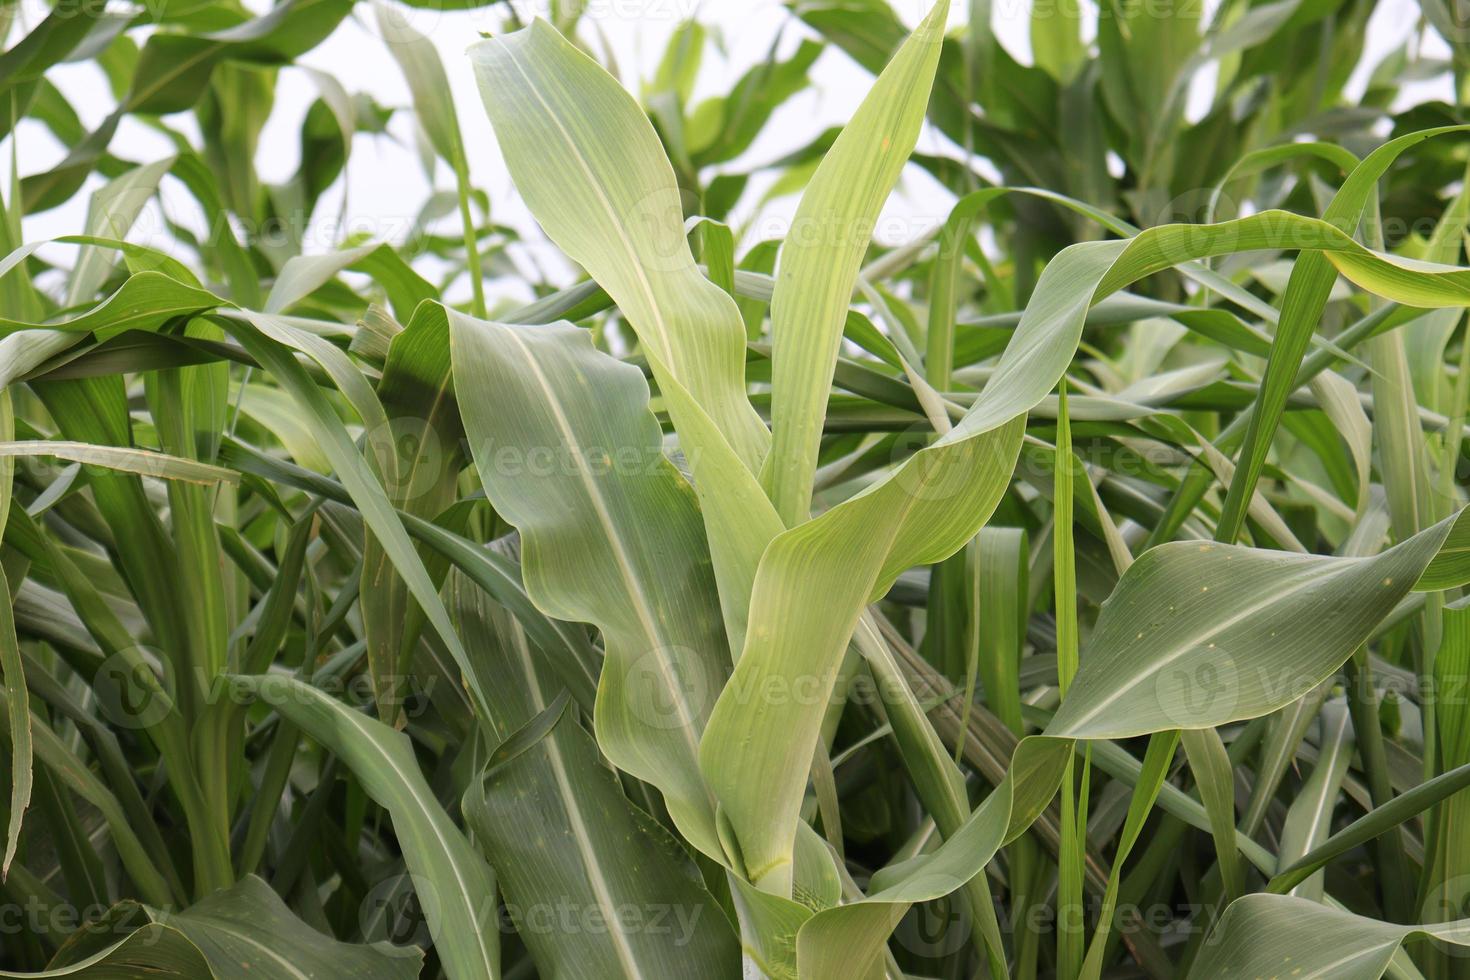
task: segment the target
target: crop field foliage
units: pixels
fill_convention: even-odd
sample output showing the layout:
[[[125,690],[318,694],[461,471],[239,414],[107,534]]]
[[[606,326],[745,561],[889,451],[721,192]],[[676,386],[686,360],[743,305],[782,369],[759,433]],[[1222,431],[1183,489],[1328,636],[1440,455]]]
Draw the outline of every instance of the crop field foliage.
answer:
[[[908,0],[791,0],[770,53],[712,96],[696,86],[723,43],[696,3],[9,0],[0,14],[0,532],[0,975],[139,980],[658,978],[1470,978],[1470,340],[1470,27],[1458,0],[1422,0],[1404,46],[1369,54],[1373,0],[970,4]],[[314,236],[351,173],[406,130],[432,192],[412,226],[392,235]],[[313,66],[310,54],[351,17],[377,40],[355,54],[405,80],[406,104],[384,105]],[[270,181],[255,166],[285,77],[314,84],[293,174]],[[818,60],[844,61],[868,87],[843,127],[800,131]],[[644,77],[609,56],[608,19],[678,20]],[[72,106],[55,78],[83,62],[104,82],[111,104]],[[502,158],[521,223],[472,181],[471,160]],[[65,148],[52,168],[25,173],[18,144],[43,128]],[[465,54],[441,58],[433,18],[470,11]],[[33,219],[82,200],[70,235],[28,241]],[[894,214],[914,182],[936,189],[938,214]],[[475,79],[485,114],[456,113],[450,79]],[[129,129],[172,148],[154,160],[127,157]],[[1023,60],[991,28],[1008,18],[1030,36]],[[792,152],[758,156],[775,129]]]

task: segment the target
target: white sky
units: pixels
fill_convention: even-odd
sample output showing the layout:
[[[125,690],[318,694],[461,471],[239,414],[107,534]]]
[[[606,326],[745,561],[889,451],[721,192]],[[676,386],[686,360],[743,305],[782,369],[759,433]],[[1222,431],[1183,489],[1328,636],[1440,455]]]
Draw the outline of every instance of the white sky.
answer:
[[[584,36],[603,38],[614,54],[625,86],[651,75],[676,24],[694,13],[723,39],[724,56],[707,54],[695,98],[727,91],[744,70],[763,59],[778,35],[785,54],[811,33],[776,0],[585,0]],[[434,39],[445,65],[469,153],[474,183],[490,194],[495,219],[539,236],[510,184],[463,50],[483,32],[500,29],[504,14],[498,9],[447,13],[399,7],[416,29]],[[347,182],[346,230],[372,230],[387,238],[410,224],[431,189],[414,147],[411,118],[400,113],[389,127],[396,141],[360,134],[355,141]],[[753,149],[734,165],[768,160],[801,146],[824,128],[847,120],[871,84],[871,77],[835,48],[823,54],[813,69],[814,88],[792,99],[775,117]],[[349,92],[367,92],[385,106],[408,106],[410,96],[396,65],[377,35],[369,3],[358,3],[354,13],[323,43],[299,62],[337,77]],[[296,170],[300,122],[317,93],[308,73],[290,67],[280,72],[274,112],[263,136],[256,167],[266,181],[281,181]],[[48,73],[90,129],[114,106],[100,70],[88,63],[60,65]],[[923,228],[947,215],[949,196],[915,166],[909,168],[885,215],[905,217],[901,227]],[[1372,17],[1365,69],[1398,46],[1415,27],[1420,13],[1416,0],[1383,0]],[[64,157],[64,148],[39,124],[29,120],[18,128],[21,173],[42,171]],[[995,32],[1018,59],[1029,62],[1028,0],[996,0]],[[32,241],[81,231],[86,211],[86,193],[66,205],[26,219],[25,233]],[[167,155],[171,149],[161,136],[128,119],[111,145],[117,155],[144,162]],[[327,193],[317,211],[322,226],[309,242],[310,251],[326,251],[334,246],[344,183],[340,182]],[[38,0],[22,0],[23,27],[13,28],[10,43],[45,12]],[[910,25],[922,16],[928,0],[892,0],[895,7]],[[191,209],[185,190],[164,183],[164,208]],[[761,228],[790,216],[794,200],[776,201],[762,217]],[[1449,96],[1448,82],[1415,89],[1414,98]],[[516,0],[524,16],[545,9],[546,0]],[[943,138],[926,131],[920,149],[940,150]],[[441,166],[436,179],[439,190],[452,188],[452,176]],[[513,284],[492,284],[491,293],[520,295]],[[186,131],[194,131],[186,113],[169,120]],[[955,3],[954,24],[962,23],[967,3]],[[1444,45],[1432,37],[1426,51],[1440,54]],[[147,241],[147,214],[134,240]],[[269,0],[246,0],[252,7],[266,9]],[[0,145],[4,166],[8,169],[9,147]],[[545,264],[548,255],[538,249],[534,259]]]

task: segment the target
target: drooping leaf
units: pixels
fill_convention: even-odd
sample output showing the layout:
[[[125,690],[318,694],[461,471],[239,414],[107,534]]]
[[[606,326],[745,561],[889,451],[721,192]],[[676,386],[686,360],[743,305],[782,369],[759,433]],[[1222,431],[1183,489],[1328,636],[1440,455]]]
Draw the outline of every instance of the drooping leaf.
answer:
[[[1210,543],[1178,542],[1151,549],[1129,568],[1108,602],[1085,649],[1080,670],[1072,689],[1046,731],[1055,736],[1121,738],[1169,728],[1202,728],[1258,716],[1294,701],[1330,675],[1439,561],[1442,548],[1468,516],[1463,512],[1379,555],[1365,558],[1306,556]]]
[[[423,777],[408,736],[366,717],[305,684],[284,676],[230,677],[245,692],[266,701],[306,733],[323,744],[351,768],[369,796],[388,811],[434,939],[434,946],[453,980],[500,976],[499,935],[494,925],[497,901],[494,873],[451,820]],[[417,976],[417,964],[406,975]]]
[[[1233,902],[1211,934],[1190,976],[1201,978],[1280,975],[1327,976],[1349,980],[1376,980],[1383,976],[1400,945],[1412,937],[1425,936],[1458,946],[1470,945],[1470,924],[1463,920],[1437,925],[1399,925],[1378,921],[1293,896],[1249,895]]]
[[[247,876],[225,891],[218,892],[180,912],[168,913],[150,910],[151,918],[185,936],[202,954],[218,977],[244,974],[276,980],[295,980],[300,977],[344,973],[373,980],[412,980],[420,974],[422,951],[377,944],[369,946],[341,943],[312,929],[295,916],[270,886],[257,877]]]

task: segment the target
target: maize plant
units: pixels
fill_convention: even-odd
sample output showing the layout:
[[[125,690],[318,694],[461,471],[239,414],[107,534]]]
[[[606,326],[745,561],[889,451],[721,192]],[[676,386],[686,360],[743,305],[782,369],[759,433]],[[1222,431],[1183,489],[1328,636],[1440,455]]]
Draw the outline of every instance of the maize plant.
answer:
[[[1470,135],[1465,38],[1452,5],[1425,0],[1413,43],[1368,62],[1370,2],[1111,5],[1095,12],[1034,0],[1024,60],[998,41],[988,3],[791,0],[784,41],[718,96],[695,98],[713,29],[681,22],[651,77],[621,80],[599,37],[596,5],[455,3],[491,25],[453,62],[418,28],[427,2],[109,3],[0,4],[0,131],[11,152],[0,223],[0,696],[1,976],[117,978],[1000,978],[1470,977],[1470,524],[1465,416],[1470,402]],[[312,224],[400,113],[411,119],[432,193],[406,235],[316,241]],[[851,119],[777,159],[752,157],[761,135],[789,128],[819,59],[851,59],[874,76]],[[300,60],[352,21],[382,40],[369,56],[404,80],[410,104],[388,107]],[[274,183],[256,169],[282,78],[313,82],[294,174]],[[943,213],[913,216],[899,241],[874,238],[897,186],[923,171],[943,189]],[[86,62],[103,75],[116,104],[86,124],[59,84],[65,64]],[[494,152],[535,228],[502,222],[470,165]],[[26,223],[84,197],[84,225],[59,238],[28,238]],[[63,148],[53,166],[23,174],[18,145],[45,132]],[[460,118],[447,91],[458,76],[477,82],[486,115]],[[528,270],[531,244],[565,256],[571,279]],[[124,157],[138,126],[172,147],[156,160]],[[778,201],[795,204],[775,238],[752,233]],[[1424,80],[1443,82],[1449,100],[1412,101]]]

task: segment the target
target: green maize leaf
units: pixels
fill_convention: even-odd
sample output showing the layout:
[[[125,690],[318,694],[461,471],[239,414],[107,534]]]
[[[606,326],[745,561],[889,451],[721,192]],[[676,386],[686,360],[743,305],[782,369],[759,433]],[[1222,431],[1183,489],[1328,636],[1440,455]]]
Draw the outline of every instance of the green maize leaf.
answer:
[[[507,607],[557,669],[559,680],[583,708],[590,711],[594,704],[596,682],[594,654],[581,628],[545,617],[526,594],[519,564],[491,550],[474,544],[434,524],[400,511],[399,516],[409,534],[438,553],[503,605]],[[266,456],[236,441],[225,446],[225,458],[239,469],[349,505],[353,498],[341,484],[305,469]]]
[[[130,273],[149,271],[160,272],[184,284],[203,288],[197,276],[182,262],[156,249],[128,242],[118,238],[99,235],[60,236],[52,241],[60,243],[73,243],[91,246],[120,253]],[[97,222],[98,227],[107,228],[110,222],[103,220]]]
[[[772,448],[761,478],[787,527],[807,521],[828,388],[858,271],[881,208],[917,141],[936,67],[949,6],[948,0],[940,0],[887,66],[852,119],[824,157],[801,200],[779,260],[771,306],[773,346],[772,407]]]
[[[676,380],[716,423],[746,468],[754,469],[765,455],[768,434],[746,399],[743,383],[745,331],[732,298],[706,279],[696,267],[684,232],[682,207],[674,175],[648,119],[608,73],[539,19],[526,29],[476,44],[470,54],[492,124],[519,192],[547,235],[609,293],[637,332],[662,388]],[[550,151],[565,164],[552,169],[543,165]]]
[[[594,717],[599,744],[615,765],[659,787],[678,826],[690,842],[715,859],[724,857],[715,831],[713,806],[700,776],[696,754],[706,718],[727,673],[726,647],[698,507],[692,490],[662,453],[660,429],[647,407],[647,388],[640,371],[595,351],[586,333],[572,326],[528,327],[489,323],[450,312],[450,329],[455,385],[473,457],[487,493],[501,515],[521,531],[527,592],[546,614],[557,619],[590,622],[602,631],[606,647]]]
[[[191,34],[161,31],[151,35],[140,54],[123,103],[49,172],[30,176],[22,182],[27,212],[43,211],[65,202],[81,185],[106,152],[125,113],[164,113],[180,111],[192,107],[207,88],[212,72],[221,61],[234,60],[266,65],[284,63],[309,50],[332,31],[351,10],[351,0],[288,0],[261,16],[213,33]]]
[[[1449,529],[1449,535],[1444,545],[1413,587],[1415,592],[1440,592],[1470,583],[1470,522],[1458,519]]]
[[[695,265],[685,232],[681,200],[673,171],[646,116],[610,75],[540,20],[526,29],[476,45],[471,52],[484,101],[508,166],[530,210],[549,237],[607,291],[631,324],[675,420],[703,508],[728,637],[737,651],[745,630],[747,600],[761,551],[781,526],[755,479],[771,439],[744,392],[745,325],[731,296],[703,276]],[[543,164],[549,147],[570,166],[549,168]]]
[[[320,255],[291,257],[281,268],[264,303],[263,312],[281,314],[329,282],[339,273],[348,269],[367,273],[384,288],[396,314],[405,321],[412,316],[420,302],[438,297],[431,285],[411,269],[393,249],[385,245],[369,244]]]
[[[1402,823],[1470,785],[1470,763],[1432,777],[1377,807],[1324,841],[1280,871],[1268,884],[1267,890],[1274,893],[1283,893],[1294,889],[1334,857],[1392,830]]]
[[[1332,266],[1330,254],[1308,253],[1297,258],[1283,298],[1277,334],[1248,425],[1238,467],[1222,513],[1218,538],[1228,542],[1235,539],[1246,505],[1264,465],[1268,449],[1300,367],[1310,337],[1317,328],[1338,270],[1351,278],[1353,273]],[[1463,127],[1444,127],[1410,134],[1383,145],[1351,171],[1323,215],[1325,221],[1351,232],[1356,229],[1378,180],[1403,151],[1434,136],[1465,131]],[[1403,300],[1411,305],[1443,305]]]
[[[385,427],[369,431],[364,439],[371,463],[392,502],[399,509],[430,520],[453,505],[457,478],[463,465],[458,409],[452,396],[448,344],[448,324],[443,308],[434,302],[421,304],[406,327],[392,339],[377,391],[387,417]],[[423,615],[375,534],[367,536],[363,548],[362,608],[369,663],[382,719],[389,722],[399,713],[396,706],[423,623]],[[431,575],[439,582],[445,569],[431,567]]]
[[[247,876],[226,890],[214,894],[176,914],[149,910],[154,920],[182,934],[198,948],[218,977],[246,975],[274,980],[296,980],[302,976],[348,975],[366,980],[412,980],[420,975],[422,951],[394,947],[384,943],[367,946],[339,942],[309,927],[290,911],[273,889],[257,876]]]
[[[466,818],[499,873],[505,900],[542,973],[573,978],[672,976],[690,970],[709,977],[737,977],[740,953],[725,915],[698,883],[695,870],[672,836],[626,798],[614,775],[600,763],[595,742],[567,711],[533,746],[472,781],[464,802]],[[450,583],[450,602],[478,662],[497,683],[485,685],[508,727],[529,723],[552,702],[551,673],[520,627],[460,575]],[[576,911],[576,928],[566,932],[548,927],[544,910],[567,904]],[[527,819],[536,820],[535,833],[527,833]]]
[[[1258,894],[1245,896],[1232,903],[1209,937],[1189,976],[1193,978],[1280,977],[1331,977],[1337,980],[1376,980],[1384,975],[1400,946],[1408,939],[1426,937],[1459,947],[1470,945],[1470,921],[1463,920],[1435,925],[1399,925],[1375,920],[1296,897]]]
[[[1020,445],[1023,418],[1017,417],[999,428],[965,439],[959,426],[934,445],[919,452],[890,478],[807,523],[782,533],[766,548],[755,583],[744,653],[714,708],[701,748],[701,766],[734,830],[750,880],[778,893],[788,891],[796,816],[821,717],[811,706],[826,704],[842,654],[866,604],[884,593],[902,569],[941,560],[962,546],[992,512],[1009,480]],[[765,696],[766,691],[785,692],[779,697]]]
[[[1343,704],[1328,702],[1321,710],[1322,735],[1318,760],[1298,797],[1293,803],[1284,822],[1278,857],[1283,868],[1324,842],[1330,833],[1334,804],[1337,800],[1350,762],[1353,748],[1348,709]],[[1323,898],[1323,884],[1319,875],[1295,887],[1294,895],[1319,901]]]
[[[747,966],[759,970],[761,974],[774,980],[795,980],[798,975],[796,939],[802,926],[812,918],[813,910],[807,904],[761,891],[733,872],[730,876],[732,903],[737,911],[742,933],[742,952]]]
[[[1074,510],[1074,488],[1079,467],[1075,464],[1067,403],[1068,380],[1064,376],[1058,384],[1058,420],[1053,480],[1052,512],[1053,590],[1055,605],[1058,689],[1064,701],[1078,669],[1079,639]],[[1062,776],[1060,809],[1062,828],[1058,857],[1057,902],[1060,916],[1057,929],[1056,952],[1059,972],[1068,976],[1082,976],[1084,965],[1085,921],[1069,912],[1082,907],[1085,840],[1090,782],[1085,776],[1090,760],[1086,760],[1079,794],[1075,759],[1069,756]]]
[[[817,716],[799,704],[746,703],[756,690],[809,687],[822,703],[834,682],[837,661],[863,604],[885,591],[903,568],[947,558],[982,526],[1009,480],[1025,413],[1043,400],[1070,363],[1091,303],[1146,275],[1183,261],[1283,243],[1325,249],[1363,284],[1391,294],[1410,287],[1422,298],[1453,305],[1470,300],[1470,271],[1408,263],[1369,251],[1324,222],[1279,212],[1208,226],[1161,226],[1127,240],[1072,245],[1047,266],[1012,338],[981,395],[951,431],[885,480],[807,524],[782,533],[766,549],[757,575],[744,653],[711,718],[702,761],[706,777],[733,827],[752,881],[774,872],[770,890],[787,889],[795,815],[815,739]],[[1398,600],[1412,583],[1398,582]],[[1426,566],[1439,544],[1423,556]]]
[[[1426,574],[1436,578],[1444,564],[1441,550],[1470,515],[1465,511],[1376,556],[1365,558],[1308,556],[1210,543],[1176,542],[1148,550],[1124,574],[1098,619],[1073,686],[1046,731],[1058,737],[1123,738],[1171,728],[1204,728],[1262,715],[1295,701],[1337,669]]]
[[[1024,644],[1028,589],[1028,546],[1026,532],[1017,528],[986,527],[981,529],[974,542],[972,559],[980,603],[972,612],[971,634],[976,640],[977,672],[986,693],[986,704],[1015,734],[1021,734],[1022,724],[1019,672]]]
[[[1227,901],[1240,895],[1244,889],[1244,873],[1235,839],[1234,775],[1226,749],[1217,732],[1206,729],[1183,730],[1181,740],[1198,788],[1201,800],[1208,816]]]
[[[497,907],[495,874],[450,819],[424,779],[407,736],[362,715],[304,683],[282,676],[231,676],[228,681],[264,701],[344,761],[363,785],[366,793],[389,812],[416,890],[420,892],[439,955],[451,980],[500,977],[499,938],[494,922]]]
[[[1079,70],[1087,56],[1087,50],[1081,37],[1082,20],[1080,6],[1073,2],[1064,2],[1054,5],[1041,4],[1033,5],[1029,34],[1037,65],[1043,68],[1058,81],[1065,84]]]
[[[32,750],[29,697],[24,665],[17,639],[14,606],[7,601],[5,610],[0,613],[0,671],[3,675],[9,725],[11,787],[5,846],[0,866],[0,881],[8,872],[19,844],[24,814],[30,803],[33,785]],[[12,457],[0,458],[0,535],[2,535],[10,512],[15,468]],[[0,390],[0,438],[12,439],[15,433],[15,419],[11,395],[8,390]],[[4,568],[0,568],[0,589],[7,600],[13,596]]]
[[[121,240],[133,225],[145,204],[156,191],[161,178],[174,165],[171,157],[133,169],[115,179],[94,194],[89,204],[86,227],[90,235]],[[109,251],[93,246],[83,247],[68,283],[66,304],[74,305],[92,297],[105,280],[115,256]]]
[[[452,100],[441,97],[450,83],[431,41],[413,29],[407,17],[386,3],[376,3],[374,9],[379,29],[402,70],[411,91],[419,122],[435,151],[444,160],[457,169],[463,166],[465,150]]]
[[[233,336],[244,332],[265,337],[286,349],[293,349],[306,355],[343,395],[369,432],[384,432],[388,429],[386,412],[371,383],[364,373],[342,349],[320,334],[296,325],[287,317],[245,312],[221,311],[221,323]]]
[[[105,948],[65,962],[38,973],[16,973],[0,971],[0,976],[12,980],[24,978],[73,978],[77,980],[214,980],[217,976],[205,955],[178,930],[151,922],[133,930],[122,939]]]
[[[1236,160],[1217,182],[1211,194],[1208,211],[1209,219],[1213,220],[1225,187],[1233,180],[1248,177],[1280,165],[1291,160],[1307,157],[1314,157],[1328,162],[1345,175],[1357,168],[1361,162],[1357,156],[1347,149],[1332,143],[1316,141],[1305,141],[1266,147],[1248,153]]]
[[[0,335],[39,329],[77,334],[92,333],[100,340],[116,336],[127,330],[154,330],[173,318],[195,315],[220,305],[222,301],[208,292],[179,282],[159,272],[141,272],[132,276],[109,297],[85,312],[65,320],[49,323],[32,323],[0,318]]]
[[[978,873],[1003,845],[1014,839],[1027,829],[1055,794],[1062,762],[1071,755],[1070,742],[1034,736],[1021,743],[1006,777],[957,832],[932,853],[877,873],[864,899],[815,914],[800,927],[797,939],[797,957],[802,979],[831,980],[858,975],[879,954],[884,940],[910,905],[948,895]]]
[[[66,58],[79,46],[105,13],[105,7],[54,8],[26,35],[0,55],[0,136],[8,134],[36,96],[45,71]]]
[[[820,43],[803,40],[789,59],[779,61],[774,43],[767,59],[748,70],[735,84],[728,95],[715,97],[695,107],[690,113],[689,131],[686,136],[695,164],[705,166],[732,160],[748,150],[775,110],[807,87],[809,70],[824,49]]]
[[[699,248],[699,259],[709,279],[733,297],[736,293],[735,280],[735,234],[728,225],[711,219],[691,219],[690,235],[697,241]]]
[[[0,442],[0,457],[11,459],[18,457],[47,456],[117,471],[169,480],[176,480],[206,485],[238,482],[238,474],[231,470],[197,461],[146,450],[97,445],[89,443],[34,440]]]
[[[386,3],[379,3],[374,7],[380,29],[410,88],[418,122],[436,153],[450,164],[456,179],[461,222],[463,230],[467,270],[471,280],[474,314],[483,317],[486,313],[483,276],[470,201],[469,166],[453,100],[442,96],[449,88],[449,82],[433,42],[414,31],[403,16]]]

